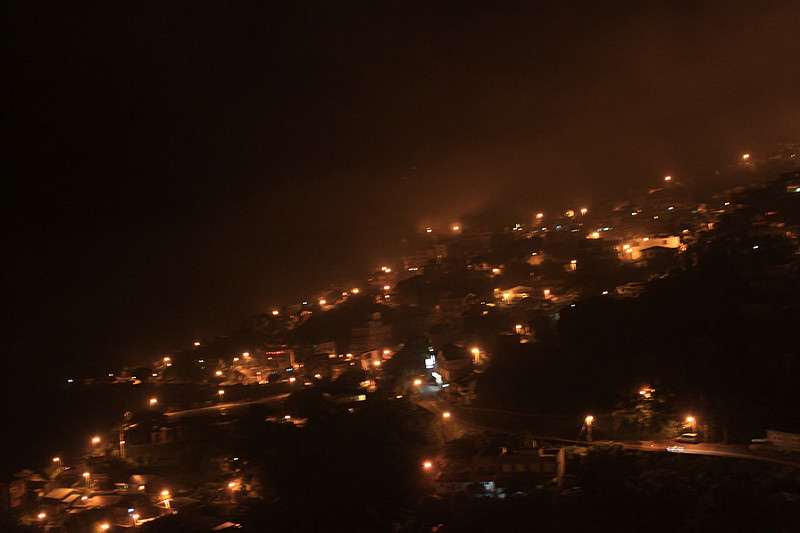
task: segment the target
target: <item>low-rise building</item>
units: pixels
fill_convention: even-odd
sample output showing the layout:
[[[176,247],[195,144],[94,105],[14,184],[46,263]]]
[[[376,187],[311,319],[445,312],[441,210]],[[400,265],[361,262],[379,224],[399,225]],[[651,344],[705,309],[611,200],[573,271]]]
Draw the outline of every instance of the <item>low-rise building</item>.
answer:
[[[777,448],[786,451],[795,451],[800,452],[800,434],[786,432],[774,430],[767,430],[766,433],[768,442]]]
[[[565,454],[563,449],[526,448],[508,452],[504,449],[498,454],[473,456],[469,470],[459,472],[444,472],[436,479],[436,489],[438,493],[443,494],[464,490],[471,486],[476,486],[477,492],[490,496],[502,495],[509,487],[542,487],[552,482],[559,483],[565,472]]]

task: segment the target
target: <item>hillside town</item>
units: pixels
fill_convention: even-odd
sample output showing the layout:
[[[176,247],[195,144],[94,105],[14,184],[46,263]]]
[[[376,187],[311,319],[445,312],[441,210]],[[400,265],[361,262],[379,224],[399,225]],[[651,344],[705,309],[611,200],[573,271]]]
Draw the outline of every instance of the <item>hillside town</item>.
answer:
[[[777,521],[797,516],[800,431],[790,395],[800,361],[794,328],[800,315],[796,291],[800,288],[800,171],[776,174],[763,183],[726,190],[701,201],[678,176],[664,176],[648,191],[617,203],[565,206],[559,213],[532,212],[530,218],[498,230],[462,219],[446,227],[426,227],[406,243],[407,251],[395,264],[375,265],[366,276],[324,285],[305,300],[247,318],[238,330],[152,358],[152,364],[110,368],[105,376],[68,376],[52,409],[64,420],[49,442],[37,444],[51,454],[3,481],[0,502],[7,531],[208,531],[288,529],[311,530],[312,519],[336,509],[335,525],[363,522],[363,530],[431,531],[448,520],[447,505],[542,497],[588,499],[593,454],[613,446],[643,454],[658,450],[662,462],[686,454],[757,459],[763,468],[789,468],[784,490],[765,493]],[[731,390],[753,391],[739,400]]]

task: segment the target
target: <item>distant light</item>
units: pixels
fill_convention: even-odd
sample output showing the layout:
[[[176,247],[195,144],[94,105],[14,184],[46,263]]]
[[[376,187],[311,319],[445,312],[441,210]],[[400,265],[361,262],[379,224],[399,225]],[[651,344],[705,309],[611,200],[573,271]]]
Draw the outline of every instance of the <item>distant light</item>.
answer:
[[[477,356],[480,352],[479,348],[476,347],[471,349],[472,353]]]
[[[290,383],[292,383],[296,381],[296,378],[294,377],[290,377],[289,380]]]
[[[376,367],[381,365],[381,361],[377,360],[376,359],[373,363],[374,367],[375,365]]]
[[[320,373],[317,373],[313,376],[317,379],[321,379],[322,377]]]
[[[46,513],[42,512],[37,515],[37,516],[39,520],[46,518]]]
[[[360,289],[358,288],[354,288],[350,291],[354,294],[358,294],[360,291]]]
[[[582,216],[588,213],[588,209],[586,208],[581,208],[580,212]]]
[[[508,299],[510,297],[510,293],[503,293],[503,299]]]
[[[225,394],[225,391],[220,389],[219,391],[218,389],[218,395],[221,396]]]
[[[229,488],[234,488],[236,485],[236,483],[234,482],[229,482],[228,485]]]
[[[326,305],[326,300],[324,299],[320,299],[319,302],[320,305]]]
[[[461,229],[459,225],[453,225],[452,228],[453,231],[459,231]]]
[[[594,418],[593,416],[589,415],[590,416],[586,416],[585,421],[587,424],[591,424],[593,422]]]
[[[55,457],[51,460],[54,462],[60,462],[60,457]]]
[[[412,383],[416,386],[420,386],[422,384],[422,380],[418,379],[417,379]]]
[[[674,210],[674,206],[670,206],[669,205],[668,210]]]
[[[389,285],[384,285],[382,289],[387,291],[391,289],[391,286]]]
[[[498,268],[493,268],[492,271],[494,274],[498,274],[502,271]]]
[[[750,159],[750,154],[748,153],[744,153],[742,157],[743,160],[747,160]]]
[[[637,214],[637,212],[631,212],[632,217],[633,216],[636,216]]]
[[[152,406],[156,404],[157,404],[157,398],[151,398],[149,401],[150,405]]]
[[[171,361],[171,358],[169,357],[165,357],[164,356],[163,361],[166,363]]]
[[[570,261],[570,264],[574,264],[573,265],[577,264],[577,260],[574,259]]]
[[[546,298],[550,296],[551,292],[551,290],[549,289],[545,289],[543,292],[543,293]]]
[[[233,362],[238,362],[240,359],[238,357],[234,357],[233,360]]]
[[[423,463],[423,467],[426,469],[429,469],[433,467],[432,462],[428,461],[426,461]]]
[[[570,218],[574,217],[575,216],[575,212],[572,210],[567,210],[565,213],[566,216]]]
[[[81,475],[85,478],[86,478],[90,477],[90,473],[89,472],[85,472]]]
[[[194,346],[200,346],[201,343],[199,341],[195,341],[194,344]]]
[[[391,354],[391,350],[387,349],[384,349],[383,351],[383,355],[386,356]]]
[[[442,413],[442,417],[445,419],[449,418],[451,417],[451,413],[448,411],[446,411]]]
[[[97,444],[101,441],[100,437],[96,436],[91,439],[92,444]]]
[[[67,379],[67,383],[73,383],[73,379]]]
[[[623,249],[626,250],[628,250],[631,246],[627,244],[625,245],[623,245]]]
[[[686,422],[689,423],[693,423],[695,420],[696,419],[692,416],[688,416],[686,419]]]
[[[291,419],[291,415],[288,415],[288,414],[284,416],[284,419],[288,420]]]
[[[100,526],[101,530],[108,530],[110,526],[106,523],[105,523]]]
[[[169,496],[170,494],[168,490],[164,490],[161,492],[161,496],[164,498],[170,497]]]
[[[543,213],[537,213],[536,216],[537,219],[542,219],[544,215]]]
[[[672,177],[668,175],[664,177],[664,181],[668,181],[667,182],[672,180]]]
[[[427,232],[425,233],[432,233],[432,229],[431,227],[427,227],[425,231]]]
[[[250,355],[250,353],[248,352],[244,352],[241,354],[245,357],[249,357]]]
[[[275,316],[279,315],[279,311],[277,310],[273,310],[272,313],[273,316]]]
[[[215,373],[216,376],[222,376],[223,372],[221,370],[217,370]]]
[[[607,291],[602,291],[602,295],[607,295],[610,293]]]

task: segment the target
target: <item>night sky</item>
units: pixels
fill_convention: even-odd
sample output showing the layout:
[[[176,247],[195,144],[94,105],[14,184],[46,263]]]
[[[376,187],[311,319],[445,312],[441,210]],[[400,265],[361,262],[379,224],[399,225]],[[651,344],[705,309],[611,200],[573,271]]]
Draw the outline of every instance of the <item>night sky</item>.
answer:
[[[548,8],[537,2],[405,2],[115,2],[6,5],[2,15],[4,167],[4,308],[3,358],[8,362],[45,362],[55,373],[149,361],[195,340],[225,333],[250,315],[302,300],[332,282],[349,280],[400,255],[402,238],[429,224],[438,227],[484,211],[499,210],[521,217],[543,210],[588,204],[650,186],[666,174],[703,181],[744,153],[768,153],[780,143],[800,141],[800,2],[621,2],[555,2]]]

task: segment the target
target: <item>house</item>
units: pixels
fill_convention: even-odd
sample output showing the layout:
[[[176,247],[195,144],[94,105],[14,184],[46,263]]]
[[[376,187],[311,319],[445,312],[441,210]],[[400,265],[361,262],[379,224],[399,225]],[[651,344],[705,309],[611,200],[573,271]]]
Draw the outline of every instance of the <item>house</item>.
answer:
[[[534,288],[529,286],[515,286],[505,289],[495,289],[494,294],[496,299],[510,305],[515,303],[525,298],[529,298],[534,292]]]
[[[39,502],[39,506],[41,511],[46,513],[48,517],[53,518],[59,516],[68,509],[81,505],[83,501],[81,491],[71,488],[57,488],[47,492]]]
[[[473,356],[466,348],[452,344],[446,344],[438,353],[435,359],[436,371],[441,375],[444,382],[450,383],[470,374],[473,369]]]

